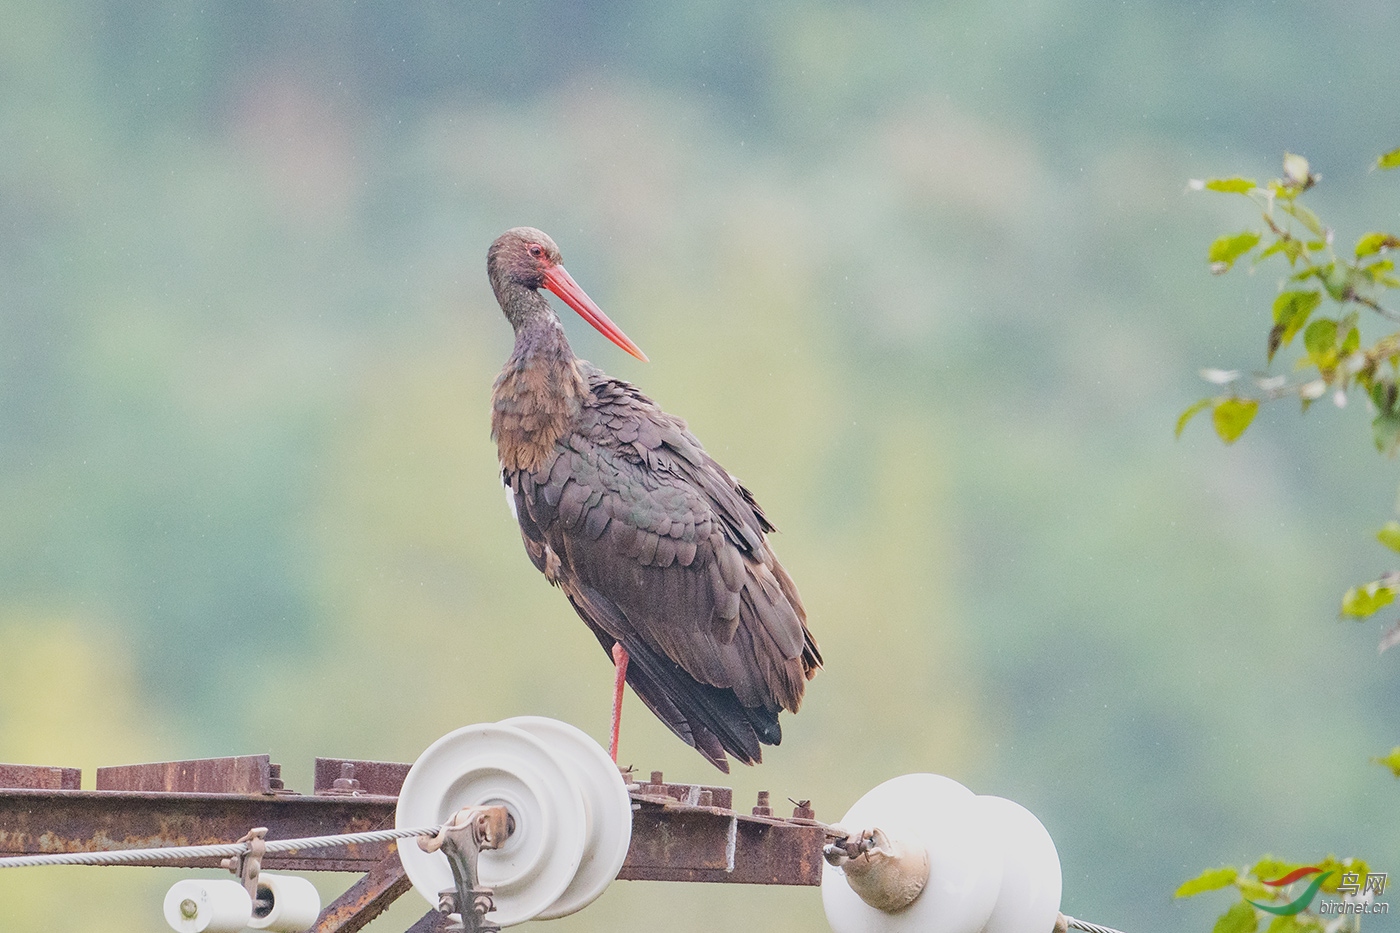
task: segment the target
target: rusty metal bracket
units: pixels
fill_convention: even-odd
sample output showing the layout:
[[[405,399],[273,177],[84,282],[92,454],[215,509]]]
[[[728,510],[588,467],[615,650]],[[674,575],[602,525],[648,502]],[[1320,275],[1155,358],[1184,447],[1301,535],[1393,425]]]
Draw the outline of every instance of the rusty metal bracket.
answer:
[[[842,867],[846,862],[866,856],[875,846],[874,833],[869,830],[853,834],[836,825],[829,827],[837,834],[837,838],[823,846],[823,855],[826,862],[834,867]]]
[[[334,901],[325,907],[309,933],[357,933],[403,894],[410,890],[411,884],[402,866],[396,844],[390,845],[388,854]]]
[[[501,927],[485,918],[494,909],[493,890],[480,884],[478,873],[479,853],[484,850],[500,848],[514,829],[507,810],[504,806],[464,807],[443,825],[436,836],[419,838],[417,845],[426,852],[442,851],[447,858],[456,886],[439,891],[438,913],[448,915],[448,933],[497,933]]]

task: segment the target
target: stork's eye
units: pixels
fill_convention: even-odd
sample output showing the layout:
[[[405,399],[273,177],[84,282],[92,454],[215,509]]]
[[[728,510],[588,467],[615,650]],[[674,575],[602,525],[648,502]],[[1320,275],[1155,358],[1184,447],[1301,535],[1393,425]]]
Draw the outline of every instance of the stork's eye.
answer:
[[[543,247],[537,244],[531,244],[528,249],[529,253],[536,258],[542,258],[545,254]]]

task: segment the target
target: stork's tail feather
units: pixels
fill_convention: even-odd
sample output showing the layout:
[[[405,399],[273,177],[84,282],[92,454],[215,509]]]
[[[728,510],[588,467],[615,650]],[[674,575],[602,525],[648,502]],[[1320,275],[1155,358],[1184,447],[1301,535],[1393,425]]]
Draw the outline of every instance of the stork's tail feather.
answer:
[[[742,763],[752,765],[762,762],[761,745],[779,745],[781,733],[776,711],[747,707],[740,703],[732,689],[715,687],[698,682],[679,666],[642,643],[624,643],[631,658],[628,670],[627,682],[648,707],[679,737],[691,745],[720,770],[728,774],[726,752]]]
[[[776,713],[763,708],[741,707],[743,713],[749,724],[753,729],[758,739],[762,744],[776,746],[781,743],[782,735],[781,727]]]

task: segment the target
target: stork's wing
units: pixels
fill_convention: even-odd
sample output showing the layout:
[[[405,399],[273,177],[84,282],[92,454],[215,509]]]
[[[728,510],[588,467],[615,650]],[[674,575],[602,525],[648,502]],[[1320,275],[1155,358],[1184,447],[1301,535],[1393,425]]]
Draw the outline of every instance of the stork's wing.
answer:
[[[507,472],[526,545],[537,567],[562,588],[606,649],[619,640],[633,658],[627,681],[650,708],[677,733],[718,765],[724,760],[715,742],[744,762],[760,761],[759,743],[776,744],[781,738],[776,713],[799,707],[806,682],[820,666],[820,654],[805,625],[805,612],[792,582],[764,538],[772,528],[749,493],[708,455],[680,420],[666,414],[631,385],[590,372],[591,395],[578,428],[560,440],[555,455],[534,472]]]

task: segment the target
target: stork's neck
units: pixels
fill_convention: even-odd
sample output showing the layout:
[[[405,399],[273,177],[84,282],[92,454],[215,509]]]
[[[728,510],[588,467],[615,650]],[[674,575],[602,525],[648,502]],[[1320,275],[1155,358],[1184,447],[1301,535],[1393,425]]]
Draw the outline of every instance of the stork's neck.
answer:
[[[534,290],[515,285],[515,289],[498,289],[498,297],[517,334],[513,351],[496,381],[492,396],[492,430],[502,467],[508,470],[535,470],[551,456],[559,439],[574,427],[582,412],[587,386],[559,321],[543,296]]]

